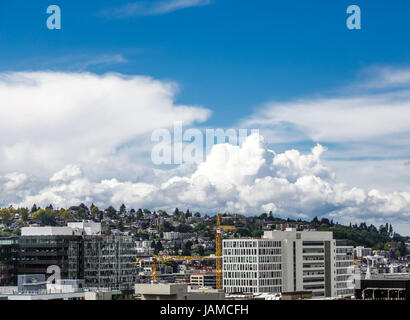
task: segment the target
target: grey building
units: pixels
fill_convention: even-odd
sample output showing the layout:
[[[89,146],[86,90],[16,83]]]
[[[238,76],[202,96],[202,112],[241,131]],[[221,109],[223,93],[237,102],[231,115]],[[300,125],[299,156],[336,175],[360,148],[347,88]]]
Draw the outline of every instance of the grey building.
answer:
[[[3,285],[17,286],[17,275],[47,274],[47,269],[51,266],[58,266],[60,271],[60,278],[85,280],[85,286],[89,288],[107,288],[125,291],[133,291],[137,276],[137,268],[136,263],[137,249],[135,240],[129,236],[116,236],[88,235],[86,230],[70,230],[70,227],[39,227],[35,228],[23,228],[22,236],[18,238],[0,240],[0,280]]]
[[[17,284],[17,260],[18,240],[17,236],[12,238],[0,238],[0,286],[12,286]]]

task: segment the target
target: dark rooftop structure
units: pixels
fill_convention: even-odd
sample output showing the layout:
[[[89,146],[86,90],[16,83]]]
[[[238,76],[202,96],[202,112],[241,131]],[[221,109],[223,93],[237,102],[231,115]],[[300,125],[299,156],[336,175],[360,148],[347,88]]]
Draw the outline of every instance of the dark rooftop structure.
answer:
[[[356,289],[356,298],[363,300],[410,300],[410,279],[373,279],[369,280],[361,280],[360,289]]]

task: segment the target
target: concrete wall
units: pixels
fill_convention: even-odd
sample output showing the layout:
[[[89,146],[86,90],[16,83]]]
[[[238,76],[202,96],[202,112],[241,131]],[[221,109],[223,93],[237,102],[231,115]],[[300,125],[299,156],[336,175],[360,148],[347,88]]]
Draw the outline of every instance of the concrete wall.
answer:
[[[73,235],[73,229],[68,227],[23,227],[21,230],[21,235],[24,236],[69,236]]]
[[[112,292],[110,291],[100,291],[96,292],[85,292],[85,300],[103,300],[105,301],[112,300]]]

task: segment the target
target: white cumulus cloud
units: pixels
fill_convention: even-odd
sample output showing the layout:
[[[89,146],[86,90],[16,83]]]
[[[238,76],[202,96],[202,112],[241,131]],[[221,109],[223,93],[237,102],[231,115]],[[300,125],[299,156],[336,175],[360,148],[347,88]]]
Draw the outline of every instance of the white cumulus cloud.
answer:
[[[0,170],[0,175],[12,172],[29,173],[48,179],[52,173],[59,171],[66,166],[79,164],[100,179],[103,173],[113,177],[120,171],[124,175],[142,164],[138,162],[142,154],[150,152],[150,137],[153,130],[172,126],[175,121],[182,121],[185,125],[204,121],[210,116],[210,111],[204,108],[192,106],[176,105],[174,101],[178,88],[176,84],[141,76],[124,76],[117,74],[99,75],[88,73],[37,72],[0,73],[0,76]],[[64,175],[70,174],[71,166]]]
[[[328,168],[323,165],[321,158],[326,149],[319,144],[306,155],[292,149],[278,155],[265,145],[263,137],[254,133],[246,139],[242,146],[233,146],[229,144],[215,145],[205,163],[201,163],[194,172],[167,177],[159,175],[148,181],[133,182],[125,180],[109,179],[93,182],[75,167],[68,167],[55,174],[50,185],[28,196],[16,205],[29,206],[35,203],[43,206],[51,203],[59,208],[82,202],[89,203],[93,202],[101,206],[113,205],[118,206],[125,202],[128,207],[172,210],[176,207],[202,211],[208,213],[226,212],[248,214],[258,214],[271,211],[278,215],[285,217],[289,216],[307,218],[317,216],[327,216],[342,222],[372,219],[376,221],[405,221],[410,211],[410,193],[402,192],[387,193],[377,190],[368,191],[355,187],[351,187],[339,182]]]

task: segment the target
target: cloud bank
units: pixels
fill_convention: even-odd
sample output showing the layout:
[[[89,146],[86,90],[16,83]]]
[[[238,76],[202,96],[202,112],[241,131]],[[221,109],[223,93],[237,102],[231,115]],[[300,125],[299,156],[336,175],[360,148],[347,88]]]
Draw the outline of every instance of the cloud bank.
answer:
[[[315,216],[328,216],[340,222],[363,221],[381,223],[387,220],[402,226],[408,223],[410,215],[410,192],[387,191],[377,188],[366,188],[344,183],[323,160],[329,149],[319,143],[308,153],[292,150],[276,153],[267,146],[271,136],[266,140],[259,134],[250,135],[241,146],[226,144],[215,145],[205,161],[196,166],[181,166],[172,170],[154,169],[149,161],[152,145],[149,139],[153,130],[171,127],[176,120],[191,125],[205,121],[210,117],[210,111],[202,107],[179,105],[174,102],[178,89],[175,84],[137,76],[127,77],[117,74],[98,75],[87,73],[24,72],[0,74],[0,196],[0,205],[31,206],[35,203],[43,207],[51,203],[56,207],[66,207],[83,202],[89,204],[93,202],[101,207],[126,203],[128,207],[172,210],[176,207],[209,213],[226,212],[248,214],[258,214],[271,211],[276,215],[284,217],[292,216],[309,219]],[[395,97],[390,93],[378,93],[368,99],[362,97],[318,100],[309,103],[274,105],[251,117],[248,123],[268,129],[285,120],[300,127],[299,134],[306,135],[315,140],[335,141],[377,139],[381,141],[388,136],[397,134],[405,138],[408,130],[405,125],[407,117],[407,91],[401,88]],[[357,118],[364,120],[364,130]],[[328,108],[335,112],[332,117]],[[356,118],[347,113],[358,114]]]
[[[138,170],[142,159],[149,160],[150,146],[149,137],[154,129],[171,127],[175,121],[191,124],[205,121],[210,115],[210,111],[202,107],[173,104],[178,88],[176,84],[139,76],[127,77],[116,74],[98,75],[87,73],[23,72],[0,74],[0,136],[0,175],[16,172],[43,177],[47,177],[69,164],[79,164],[87,171],[94,172],[98,179],[104,171],[107,175],[129,174]]]
[[[307,154],[302,154],[296,150],[291,150],[278,154],[266,147],[262,136],[255,134],[248,137],[241,147],[224,144],[214,146],[206,161],[202,163],[192,172],[183,172],[171,177],[165,177],[158,173],[149,181],[142,180],[137,182],[108,179],[92,182],[79,166],[69,165],[52,176],[47,186],[31,193],[24,194],[17,206],[30,206],[34,203],[44,206],[50,203],[57,207],[66,207],[73,204],[93,202],[101,206],[112,204],[118,207],[123,203],[135,208],[147,208],[172,210],[176,207],[202,211],[209,213],[226,212],[248,214],[258,214],[271,211],[276,215],[287,217],[311,218],[315,216],[327,216],[343,223],[357,220],[392,221],[408,221],[410,214],[410,193],[403,192],[387,193],[376,190],[369,191],[339,183],[330,169],[323,165],[321,158],[326,151],[323,146],[317,145]],[[2,188],[11,191],[20,192],[25,189],[26,176],[11,175],[3,178]]]

